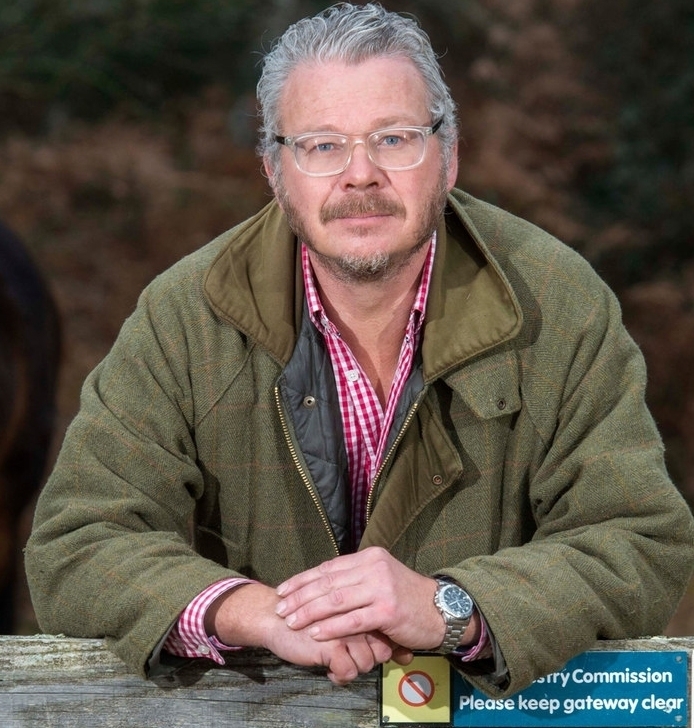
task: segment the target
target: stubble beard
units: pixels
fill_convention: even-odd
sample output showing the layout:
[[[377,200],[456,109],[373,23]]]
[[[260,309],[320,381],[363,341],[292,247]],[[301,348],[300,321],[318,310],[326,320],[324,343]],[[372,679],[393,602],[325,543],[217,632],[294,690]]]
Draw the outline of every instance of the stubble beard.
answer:
[[[424,207],[420,224],[413,235],[413,241],[409,248],[394,252],[380,251],[364,254],[353,254],[329,255],[317,250],[299,211],[292,203],[280,176],[274,179],[274,190],[287,218],[288,224],[298,239],[304,243],[328,273],[344,283],[363,283],[384,282],[396,276],[431,239],[445,206],[447,191],[447,177],[443,168],[436,187],[432,191]],[[400,203],[383,198],[378,192],[355,193],[321,209],[320,218],[322,224],[344,217],[351,217],[370,213],[391,215],[405,218],[405,209]],[[352,231],[355,238],[368,235],[368,227],[361,228],[357,224]]]

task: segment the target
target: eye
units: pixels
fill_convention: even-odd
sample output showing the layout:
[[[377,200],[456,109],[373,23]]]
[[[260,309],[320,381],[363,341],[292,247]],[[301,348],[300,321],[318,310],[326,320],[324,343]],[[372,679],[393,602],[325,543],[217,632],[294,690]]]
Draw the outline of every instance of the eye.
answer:
[[[317,136],[309,137],[300,141],[297,144],[306,155],[316,156],[320,156],[340,153],[344,148],[345,144],[342,138],[323,135]]]
[[[383,136],[377,141],[380,146],[391,148],[401,146],[407,143],[408,139],[405,133],[400,131],[390,131]]]

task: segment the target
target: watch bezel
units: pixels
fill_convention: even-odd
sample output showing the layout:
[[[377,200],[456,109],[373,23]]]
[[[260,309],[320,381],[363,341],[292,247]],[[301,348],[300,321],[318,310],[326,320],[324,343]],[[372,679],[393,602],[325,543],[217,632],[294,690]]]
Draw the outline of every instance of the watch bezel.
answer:
[[[474,611],[474,602],[468,593],[461,587],[453,583],[448,582],[443,584],[438,591],[439,601],[442,609],[444,610],[454,618],[458,620],[470,619]],[[466,607],[464,611],[456,610],[448,601],[448,595],[453,594],[462,595],[463,600],[465,601]]]
[[[448,615],[457,620],[469,619],[474,612],[475,607],[474,602],[468,592],[459,585],[451,580],[444,578],[436,577],[437,587],[435,594],[434,601],[436,606],[444,615]],[[469,602],[469,613],[460,615],[448,608],[443,599],[443,594],[449,591],[457,591],[463,594]]]

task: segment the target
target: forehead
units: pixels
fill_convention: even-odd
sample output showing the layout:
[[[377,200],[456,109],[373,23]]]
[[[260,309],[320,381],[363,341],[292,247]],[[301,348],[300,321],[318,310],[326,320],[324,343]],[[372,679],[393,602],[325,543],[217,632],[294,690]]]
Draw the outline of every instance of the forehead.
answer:
[[[390,124],[426,125],[430,123],[428,112],[428,94],[423,78],[414,64],[408,59],[401,57],[377,57],[353,65],[336,61],[303,64],[294,69],[289,76],[281,97],[280,114],[283,133],[288,134],[311,130],[337,130],[349,133],[359,133]]]

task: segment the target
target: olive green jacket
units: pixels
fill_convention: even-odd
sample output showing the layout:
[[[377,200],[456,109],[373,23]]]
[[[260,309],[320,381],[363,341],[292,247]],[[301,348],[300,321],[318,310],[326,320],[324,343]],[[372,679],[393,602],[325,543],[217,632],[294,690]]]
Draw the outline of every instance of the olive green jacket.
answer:
[[[511,694],[601,639],[657,634],[669,619],[691,575],[694,539],[690,512],[665,472],[661,442],[644,404],[645,370],[641,355],[623,327],[616,298],[579,256],[534,226],[455,190],[440,228],[421,351],[420,381],[374,485],[362,547],[379,544],[419,573],[448,573],[471,593],[491,629],[508,667],[508,683],[499,687],[483,675],[472,680],[492,695]],[[144,675],[152,652],[191,599],[212,582],[239,573],[273,584],[337,554],[333,502],[316,487],[312,474],[328,467],[303,451],[296,430],[304,395],[330,396],[329,392],[296,391],[288,398],[284,371],[293,356],[303,357],[309,370],[320,366],[296,344],[303,319],[303,287],[296,242],[275,203],[169,269],[145,290],[108,356],[85,381],[80,412],[69,429],[54,472],[40,498],[25,558],[32,596],[41,627],[48,632],[107,639],[117,654]],[[310,425],[308,439],[341,438]]]

